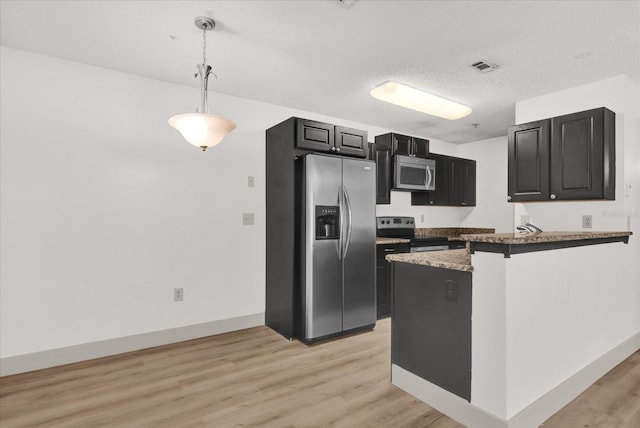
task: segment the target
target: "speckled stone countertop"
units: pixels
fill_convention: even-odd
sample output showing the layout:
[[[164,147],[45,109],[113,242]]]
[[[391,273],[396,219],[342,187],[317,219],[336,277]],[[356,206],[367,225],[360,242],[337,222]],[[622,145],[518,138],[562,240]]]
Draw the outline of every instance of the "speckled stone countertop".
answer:
[[[393,254],[385,256],[387,260],[395,262],[400,262],[416,264],[461,271],[473,271],[471,264],[471,257],[466,249],[458,249],[454,250],[432,251],[426,252]]]
[[[465,234],[477,234],[494,233],[496,229],[490,228],[476,228],[459,227],[455,228],[416,228],[415,233],[415,237],[427,237],[431,236],[446,237],[450,240],[460,240],[460,235]]]
[[[385,244],[393,244],[410,243],[411,241],[410,239],[404,238],[398,238],[380,237],[376,237],[376,245]]]
[[[517,233],[501,233],[479,234],[464,234],[459,237],[463,240],[473,242],[481,242],[503,244],[523,244],[549,242],[557,242],[596,239],[629,236],[633,233],[629,231],[621,232],[549,232],[521,234]]]

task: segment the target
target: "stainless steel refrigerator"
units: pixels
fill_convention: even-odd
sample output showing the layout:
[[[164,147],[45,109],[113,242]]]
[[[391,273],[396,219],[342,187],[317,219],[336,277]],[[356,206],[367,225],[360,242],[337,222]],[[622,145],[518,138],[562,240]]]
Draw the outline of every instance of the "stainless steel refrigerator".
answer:
[[[375,162],[341,157],[309,154],[304,157],[302,198],[304,206],[302,210],[303,220],[300,228],[302,236],[301,278],[302,322],[300,334],[303,341],[309,342],[341,333],[375,327],[376,317],[375,263]]]

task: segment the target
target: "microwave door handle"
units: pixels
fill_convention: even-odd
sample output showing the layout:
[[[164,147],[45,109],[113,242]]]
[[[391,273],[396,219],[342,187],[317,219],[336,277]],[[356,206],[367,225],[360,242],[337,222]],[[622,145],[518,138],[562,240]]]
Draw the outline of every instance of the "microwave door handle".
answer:
[[[431,187],[432,179],[432,175],[431,170],[428,165],[427,167],[426,165],[426,170],[427,174],[425,184],[426,189],[428,189]]]

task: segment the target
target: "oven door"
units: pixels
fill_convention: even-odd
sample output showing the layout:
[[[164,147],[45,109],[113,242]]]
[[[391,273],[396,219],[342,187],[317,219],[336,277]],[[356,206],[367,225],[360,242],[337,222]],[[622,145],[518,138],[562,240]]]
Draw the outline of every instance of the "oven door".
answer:
[[[433,160],[399,155],[394,155],[394,183],[393,190],[420,191],[435,190],[435,161]]]

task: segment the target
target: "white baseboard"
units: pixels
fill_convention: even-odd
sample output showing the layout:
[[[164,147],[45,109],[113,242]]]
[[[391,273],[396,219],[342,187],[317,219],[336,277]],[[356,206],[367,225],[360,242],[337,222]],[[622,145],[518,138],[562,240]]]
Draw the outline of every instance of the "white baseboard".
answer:
[[[537,427],[546,420],[565,406],[600,378],[635,352],[640,349],[640,331],[629,338],[588,365],[551,390],[509,419],[509,428],[516,428]]]
[[[635,334],[552,389],[508,420],[492,414],[396,365],[392,365],[392,383],[407,392],[439,411],[466,426],[476,428],[535,428],[561,409],[605,374],[640,348],[640,332]]]
[[[265,325],[265,313],[258,313],[239,317],[186,326],[100,341],[8,357],[0,358],[0,376],[5,376],[57,366],[154,347],[253,327]]]

